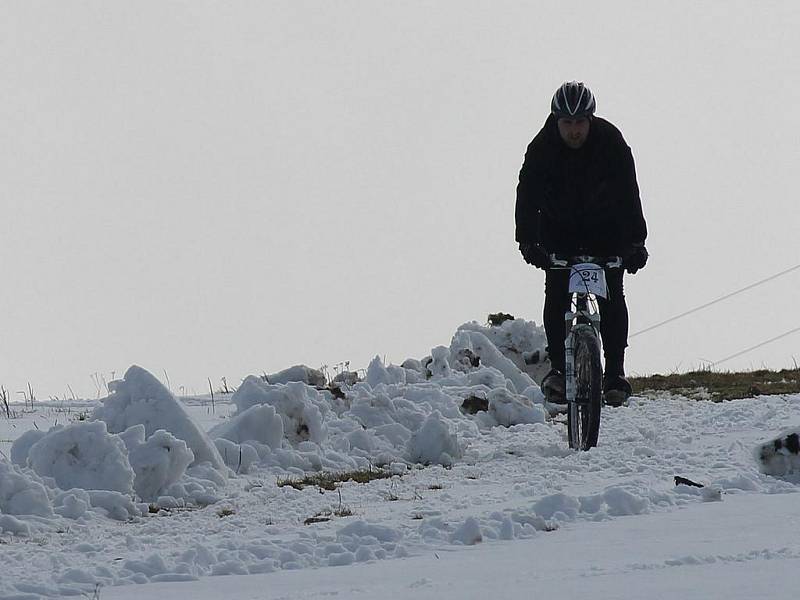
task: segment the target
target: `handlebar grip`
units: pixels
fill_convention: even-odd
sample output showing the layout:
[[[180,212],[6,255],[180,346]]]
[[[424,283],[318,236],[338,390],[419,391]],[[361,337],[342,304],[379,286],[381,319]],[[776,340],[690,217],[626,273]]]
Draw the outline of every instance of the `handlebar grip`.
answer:
[[[623,261],[622,257],[618,256],[596,257],[587,255],[583,256],[573,256],[569,257],[552,253],[547,256],[549,256],[551,267],[556,268],[568,268],[572,265],[587,262],[601,264],[605,267],[610,268],[623,268]]]
[[[558,258],[558,254],[552,253],[549,255],[551,266],[556,267],[567,267],[569,261],[566,259]]]

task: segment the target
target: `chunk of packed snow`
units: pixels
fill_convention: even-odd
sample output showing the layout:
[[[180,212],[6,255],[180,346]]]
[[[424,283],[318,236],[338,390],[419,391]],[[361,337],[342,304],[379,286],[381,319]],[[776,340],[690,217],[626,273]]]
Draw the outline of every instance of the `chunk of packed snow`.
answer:
[[[209,436],[214,439],[221,438],[239,444],[250,441],[254,441],[274,449],[280,448],[284,436],[283,419],[277,414],[274,406],[267,404],[253,406],[238,414],[228,421],[218,425],[209,431]]]
[[[11,533],[9,534],[20,536],[30,536],[31,532],[29,524],[10,515],[0,513],[0,532]]]
[[[47,492],[44,486],[22,472],[14,465],[0,458],[0,514],[11,515],[35,515],[43,517],[50,517],[54,515]]]
[[[255,447],[246,443],[239,444],[221,437],[214,440],[216,446],[226,465],[238,474],[244,474],[249,473],[253,465],[259,463],[259,453]]]
[[[478,332],[486,336],[489,340],[503,355],[511,360],[521,370],[530,374],[530,370],[539,373],[549,368],[549,361],[543,360],[546,355],[546,336],[543,328],[538,326],[532,321],[517,318],[506,320],[499,325],[483,326],[474,321],[460,326],[457,330]],[[535,366],[526,364],[525,357],[537,356],[541,361]]]
[[[636,515],[648,512],[650,507],[650,500],[623,488],[619,486],[612,486],[603,493],[604,501],[608,508],[608,514],[614,516]]]
[[[530,400],[532,404],[539,405],[543,405],[545,400],[544,395],[541,389],[538,385],[531,385],[522,391],[521,394]]]
[[[424,376],[426,373],[426,369],[420,360],[412,358],[407,358],[400,366],[408,371],[413,371],[419,374]]]
[[[349,386],[355,385],[361,379],[358,372],[346,371],[342,371],[333,378],[333,383]]]
[[[452,534],[450,538],[451,543],[456,543],[466,545],[474,545],[483,541],[480,525],[478,521],[475,517],[468,517]]]
[[[267,384],[263,379],[251,375],[246,378],[234,394],[231,401],[237,406],[237,414],[241,414],[251,407],[257,405],[271,405],[282,420],[284,436],[292,443],[298,443],[307,440],[320,444],[325,440],[327,432],[323,423],[324,417],[323,412],[328,412],[328,406],[318,391],[304,383],[292,382],[282,385]]]
[[[349,538],[364,543],[370,538],[378,542],[395,542],[399,541],[402,535],[397,529],[360,520],[342,527],[337,533],[337,538]]]
[[[526,423],[544,423],[546,418],[545,412],[542,406],[533,404],[524,396],[512,394],[507,390],[500,387],[489,392],[488,397],[489,413],[499,425],[509,426]]]
[[[285,384],[291,382],[301,382],[311,386],[322,387],[326,385],[326,379],[324,375],[321,371],[302,365],[296,365],[276,373],[266,376],[268,384]]]
[[[63,517],[76,520],[85,515],[91,504],[91,500],[88,494],[84,490],[72,489],[58,494],[54,500],[53,504],[55,512]]]
[[[498,349],[482,332],[459,329],[454,336],[449,350],[454,354],[464,349],[468,349],[479,358],[482,365],[490,366],[495,368],[502,373],[513,386],[513,392],[519,392],[535,384],[532,378],[521,370],[518,365],[501,353]]]
[[[117,434],[122,440],[129,452],[133,448],[145,442],[146,436],[145,426],[142,424],[137,424],[129,427],[125,430]]]
[[[445,378],[451,376],[450,357],[450,351],[447,347],[441,346],[437,346],[431,350],[432,361],[428,364],[427,368],[431,372],[431,376],[435,378]]]
[[[11,462],[23,467],[27,466],[27,461],[31,447],[48,433],[38,429],[32,429],[27,431],[14,441],[10,450],[10,456]]]
[[[126,448],[123,442],[118,436],[108,433],[104,421],[74,423],[62,428],[55,428],[31,446],[28,458],[28,464],[38,475],[52,477],[60,489],[78,488],[100,490],[112,490],[127,494],[132,493],[134,473],[129,462]]]
[[[553,519],[565,521],[574,519],[580,510],[580,502],[575,497],[561,493],[556,493],[542,498],[535,503],[533,507],[535,514],[545,519]]]
[[[142,513],[133,502],[129,496],[115,491],[105,490],[85,490],[88,496],[92,507],[102,509],[109,518],[117,520],[124,521],[132,517],[141,516]]]
[[[225,466],[215,446],[207,435],[190,417],[181,403],[151,374],[140,367],[133,365],[125,373],[123,380],[111,382],[109,386],[111,393],[108,397],[102,400],[103,404],[92,412],[92,419],[106,422],[109,432],[120,433],[134,425],[141,424],[145,427],[146,436],[150,436],[160,429],[166,430],[177,438],[183,440],[194,454],[194,464],[208,462],[221,472],[225,472]]]
[[[186,442],[175,437],[165,430],[158,430],[143,442],[137,444],[130,449],[129,462],[135,473],[135,477],[133,487],[138,496],[145,501],[154,500],[173,484],[179,481],[184,475],[188,466],[194,461],[194,454],[187,446]]]
[[[455,459],[462,457],[456,433],[452,431],[448,422],[444,419],[439,411],[434,411],[424,422],[422,426],[413,434],[406,447],[408,457],[411,462],[426,464],[441,464],[447,466],[452,465]]]
[[[375,356],[369,364],[367,370],[365,381],[370,387],[374,388],[382,384],[387,385],[407,383],[408,373],[406,369],[394,365],[384,366],[383,362],[379,356]]]

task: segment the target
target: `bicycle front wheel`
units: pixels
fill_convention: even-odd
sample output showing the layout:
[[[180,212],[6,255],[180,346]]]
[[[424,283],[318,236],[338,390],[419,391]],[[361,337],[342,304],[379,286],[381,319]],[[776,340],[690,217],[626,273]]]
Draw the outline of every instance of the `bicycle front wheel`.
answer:
[[[586,450],[597,445],[599,433],[602,398],[602,370],[599,341],[593,328],[588,325],[578,325],[573,330],[573,350],[576,393],[575,401],[569,403],[568,416],[568,428],[569,444],[571,448]]]

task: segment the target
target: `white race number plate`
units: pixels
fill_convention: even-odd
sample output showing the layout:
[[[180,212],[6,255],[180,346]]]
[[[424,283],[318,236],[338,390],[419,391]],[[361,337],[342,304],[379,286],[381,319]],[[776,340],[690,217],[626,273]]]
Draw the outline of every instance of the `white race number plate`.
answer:
[[[607,287],[604,269],[598,265],[590,263],[582,263],[571,266],[569,282],[569,292],[590,293],[603,298],[607,298]]]

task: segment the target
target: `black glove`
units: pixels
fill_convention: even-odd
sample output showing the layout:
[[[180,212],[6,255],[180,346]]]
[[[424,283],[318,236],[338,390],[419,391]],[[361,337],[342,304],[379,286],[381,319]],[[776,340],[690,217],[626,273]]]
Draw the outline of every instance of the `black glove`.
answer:
[[[520,242],[519,247],[520,251],[525,261],[534,266],[541,269],[546,269],[551,266],[550,258],[546,250],[539,243],[532,243]]]
[[[649,255],[649,254],[643,243],[637,243],[630,246],[623,258],[623,264],[627,272],[633,274],[646,265]]]

